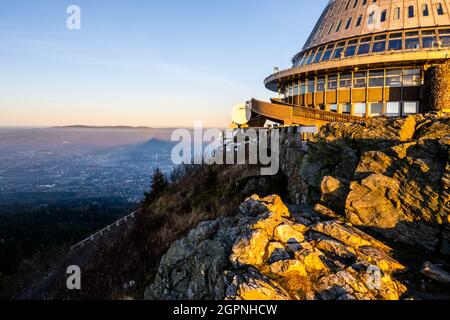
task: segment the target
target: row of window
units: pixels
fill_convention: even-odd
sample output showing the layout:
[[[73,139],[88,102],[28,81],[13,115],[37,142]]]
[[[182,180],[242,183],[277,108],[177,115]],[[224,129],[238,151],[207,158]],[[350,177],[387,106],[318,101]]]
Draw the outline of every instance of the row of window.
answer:
[[[340,6],[338,5],[335,6],[334,9],[333,15],[337,15],[352,8],[354,9],[358,7],[358,5],[360,2],[359,0],[348,0],[346,1],[348,2],[342,1]],[[372,3],[376,3],[378,1],[376,0],[369,1],[365,0],[361,0],[361,6],[365,6],[368,2]]]
[[[402,102],[396,101],[385,102],[387,103],[377,102],[372,102],[368,104],[369,108],[369,116],[377,116],[384,115],[392,117],[415,114],[419,113],[419,102],[415,101],[406,101]],[[366,116],[367,109],[366,107],[366,103],[354,103],[353,106],[354,109],[352,114],[352,105],[348,103],[343,104],[334,104],[328,105],[328,110],[332,112],[347,114],[351,114],[359,116]],[[323,105],[318,107],[323,110],[326,110],[325,106]]]
[[[300,54],[294,60],[294,67],[298,67],[338,59],[362,55],[381,53],[387,51],[414,50],[425,49],[429,49],[441,47],[450,47],[450,29],[444,29],[432,30],[420,30],[401,32],[395,32],[373,35],[375,36],[365,36],[345,41],[341,41],[318,47]]]
[[[386,22],[388,19],[388,12],[386,8],[380,12],[372,11],[368,14],[367,19],[367,25],[372,25],[379,16],[380,23]],[[325,35],[325,31],[329,36],[333,31],[337,32],[341,31],[344,24],[344,20],[340,20],[337,24],[331,23],[329,27],[324,27],[320,35],[321,37]],[[408,18],[412,18],[416,17],[416,5],[411,5],[406,8]],[[422,4],[420,10],[423,17],[430,17],[430,9],[428,4]],[[445,14],[443,3],[439,2],[435,4],[436,15],[441,16]],[[399,20],[402,15],[402,7],[396,7],[393,11],[393,20]],[[351,28],[353,24],[353,17],[349,17],[345,24],[345,31]],[[359,15],[356,21],[355,27],[361,27],[363,20],[363,15]],[[334,15],[339,14],[344,6],[345,2],[342,2],[341,6],[339,11],[334,13]],[[351,0],[348,0],[347,4],[344,11],[349,10]],[[352,0],[355,1],[352,8],[356,8],[358,4],[358,0]],[[362,6],[366,5],[367,1],[363,1]],[[375,3],[378,1],[374,0],[371,2]]]
[[[329,91],[340,89],[375,87],[400,87],[417,86],[422,85],[421,69],[406,69],[396,68],[394,69],[381,69],[335,74],[325,76],[303,79],[297,82],[288,84],[285,89],[285,96],[290,97],[309,93]]]
[[[368,14],[367,21],[367,25],[369,26],[375,23],[378,15],[380,23],[386,22],[388,18],[388,12],[386,8],[380,12],[372,11]],[[416,17],[416,9],[414,5],[410,5],[407,9],[408,18],[412,18]],[[396,7],[393,12],[393,20],[400,20],[402,12],[400,7]],[[444,9],[442,3],[436,3],[436,15],[441,16],[445,14]],[[421,10],[422,16],[427,17],[430,15],[429,7],[428,4],[423,4]],[[353,21],[353,17],[349,17],[345,24],[345,30],[351,29]],[[355,27],[359,27],[362,25],[363,15],[359,15],[356,21]],[[335,32],[341,31],[343,26],[344,20],[340,20],[337,24]],[[334,23],[331,24],[328,30],[328,35],[331,34],[334,28]],[[323,28],[321,35],[323,37],[327,29],[328,28]]]

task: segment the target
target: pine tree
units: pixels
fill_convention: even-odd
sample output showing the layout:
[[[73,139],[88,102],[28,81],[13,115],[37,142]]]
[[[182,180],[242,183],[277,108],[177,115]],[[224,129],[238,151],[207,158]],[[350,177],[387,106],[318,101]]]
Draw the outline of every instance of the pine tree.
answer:
[[[145,197],[144,202],[145,206],[150,204],[158,198],[167,187],[168,186],[168,182],[166,176],[158,166],[153,173],[152,176],[151,180],[150,191],[145,193]]]

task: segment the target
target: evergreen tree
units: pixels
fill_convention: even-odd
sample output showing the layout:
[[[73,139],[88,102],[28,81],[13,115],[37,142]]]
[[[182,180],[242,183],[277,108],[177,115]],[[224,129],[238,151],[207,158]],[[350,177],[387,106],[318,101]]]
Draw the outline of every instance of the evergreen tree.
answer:
[[[147,205],[151,204],[154,201],[158,198],[167,187],[168,186],[168,182],[166,176],[163,172],[158,166],[153,173],[149,192],[146,192],[145,195],[144,204]]]

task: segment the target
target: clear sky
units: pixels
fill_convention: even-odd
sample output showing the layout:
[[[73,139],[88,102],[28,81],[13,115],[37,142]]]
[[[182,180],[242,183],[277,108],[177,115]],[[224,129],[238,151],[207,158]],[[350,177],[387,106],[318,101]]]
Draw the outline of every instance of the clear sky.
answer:
[[[252,97],[267,99],[273,95],[263,87],[263,79],[272,72],[275,65],[281,68],[290,67],[290,60],[302,47],[328,0],[83,0],[0,0],[0,126],[42,126],[75,124],[98,125],[124,125],[165,127],[192,125],[195,120],[202,120],[206,126],[228,126],[231,107]],[[70,31],[66,28],[67,8],[71,3],[81,7],[81,30]]]

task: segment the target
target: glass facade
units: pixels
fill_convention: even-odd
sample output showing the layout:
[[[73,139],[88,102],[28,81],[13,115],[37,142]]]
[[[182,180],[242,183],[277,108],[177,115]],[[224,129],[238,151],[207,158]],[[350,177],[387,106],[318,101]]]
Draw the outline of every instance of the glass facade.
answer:
[[[386,68],[382,69],[372,69],[353,72],[343,72],[336,74],[299,79],[286,86],[284,91],[286,103],[314,107],[321,110],[326,110],[337,113],[352,114],[359,116],[376,116],[380,115],[393,116],[397,116],[411,114],[415,114],[419,112],[419,101],[373,101],[367,100],[363,102],[351,99],[353,103],[325,103],[326,99],[322,98],[319,103],[313,98],[317,95],[325,96],[330,92],[334,92],[333,99],[340,101],[336,97],[343,94],[346,100],[353,95],[345,92],[351,92],[351,90],[359,90],[360,94],[369,90],[378,90],[379,94],[389,88],[397,89],[398,93],[403,92],[402,88],[414,87],[419,88],[423,83],[423,75],[421,69],[413,68]],[[384,98],[389,99],[389,95]],[[309,95],[308,99],[304,98]]]
[[[315,78],[301,79],[297,82],[294,82],[286,87],[286,92],[292,89],[291,95],[296,95],[308,93],[331,91],[339,89],[388,87],[405,87],[422,86],[423,80],[421,69],[413,68],[388,68],[386,69],[377,69],[354,72],[345,72],[338,74],[333,74],[326,76],[320,76]]]
[[[320,63],[343,58],[349,58],[357,56],[382,53],[386,51],[411,51],[425,49],[437,49],[440,47],[450,47],[450,29],[446,28],[436,29],[412,30],[401,32],[401,31],[376,34],[373,36],[363,36],[357,39],[351,39],[347,41],[340,41],[306,51],[299,54],[294,58],[294,67],[298,67],[313,64]]]

